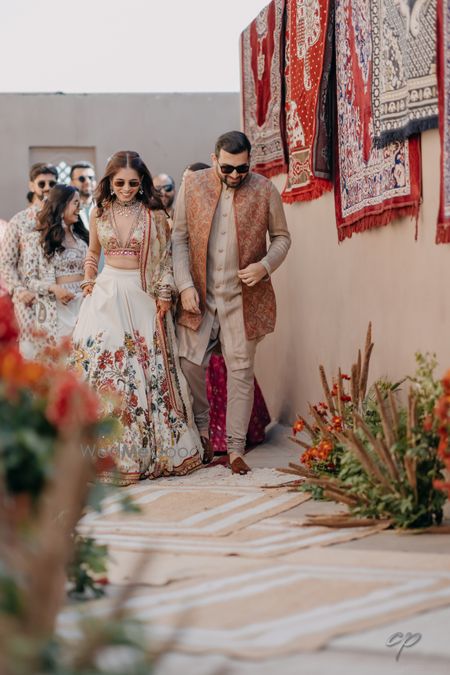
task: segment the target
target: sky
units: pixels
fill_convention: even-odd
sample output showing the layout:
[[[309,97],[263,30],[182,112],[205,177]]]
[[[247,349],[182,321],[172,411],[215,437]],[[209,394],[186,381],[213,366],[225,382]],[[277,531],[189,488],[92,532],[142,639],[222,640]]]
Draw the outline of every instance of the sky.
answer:
[[[239,35],[269,0],[3,0],[1,14],[0,57],[0,92],[173,92],[238,91],[240,86],[239,73]]]

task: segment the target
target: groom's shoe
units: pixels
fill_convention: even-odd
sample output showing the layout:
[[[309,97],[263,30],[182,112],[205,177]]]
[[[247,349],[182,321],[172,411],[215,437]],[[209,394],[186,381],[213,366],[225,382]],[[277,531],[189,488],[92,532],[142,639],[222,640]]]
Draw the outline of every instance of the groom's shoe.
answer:
[[[214,457],[214,450],[212,445],[209,439],[205,435],[200,437],[204,451],[202,460],[203,464],[210,464]]]
[[[237,457],[229,465],[233,474],[237,474],[244,475],[251,471],[251,469],[245,462],[242,457]]]

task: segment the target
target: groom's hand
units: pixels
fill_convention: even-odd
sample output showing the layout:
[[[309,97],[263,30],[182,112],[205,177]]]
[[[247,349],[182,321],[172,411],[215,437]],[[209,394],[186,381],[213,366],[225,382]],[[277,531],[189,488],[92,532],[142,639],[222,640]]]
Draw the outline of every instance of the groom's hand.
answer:
[[[238,272],[238,275],[241,281],[250,287],[255,285],[265,277],[267,276],[267,271],[265,267],[262,263],[258,262],[257,263],[253,263]]]
[[[190,287],[182,291],[180,295],[181,303],[184,310],[196,314],[200,314],[199,299],[198,293],[194,287]]]

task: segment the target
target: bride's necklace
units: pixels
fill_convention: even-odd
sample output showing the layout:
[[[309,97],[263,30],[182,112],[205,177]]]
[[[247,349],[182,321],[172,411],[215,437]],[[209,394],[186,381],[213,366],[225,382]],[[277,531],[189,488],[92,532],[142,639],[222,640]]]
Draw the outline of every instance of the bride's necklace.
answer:
[[[131,239],[138,224],[140,212],[141,212],[142,203],[137,200],[137,210],[133,212],[136,214],[134,219],[131,224],[125,244],[121,244],[121,239],[117,225],[115,215],[115,201],[113,204],[111,212],[112,218],[112,226],[116,239],[119,248],[125,249],[129,248]]]
[[[118,216],[130,217],[131,216],[136,216],[140,208],[140,204],[139,200],[135,199],[128,202],[122,202],[117,199],[113,203],[113,209]]]

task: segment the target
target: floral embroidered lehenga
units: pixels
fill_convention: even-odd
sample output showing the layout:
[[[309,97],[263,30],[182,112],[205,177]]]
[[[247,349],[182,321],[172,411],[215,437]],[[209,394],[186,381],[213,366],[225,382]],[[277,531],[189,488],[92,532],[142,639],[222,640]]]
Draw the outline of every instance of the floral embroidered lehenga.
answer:
[[[124,431],[120,440],[107,447],[116,464],[116,472],[106,471],[100,478],[105,482],[115,482],[125,486],[141,479],[186,474],[200,467],[202,462],[203,449],[195,426],[186,382],[180,368],[176,348],[174,327],[170,311],[162,320],[157,315],[156,298],[165,298],[175,292],[171,264],[170,235],[165,214],[142,207],[126,246],[129,255],[137,255],[140,269],[122,269],[106,264],[97,278],[92,294],[85,297],[73,336],[74,348],[73,362],[98,392],[116,391],[121,402],[116,407]],[[120,244],[112,223],[110,206],[97,220],[98,237],[107,257],[125,249]]]

